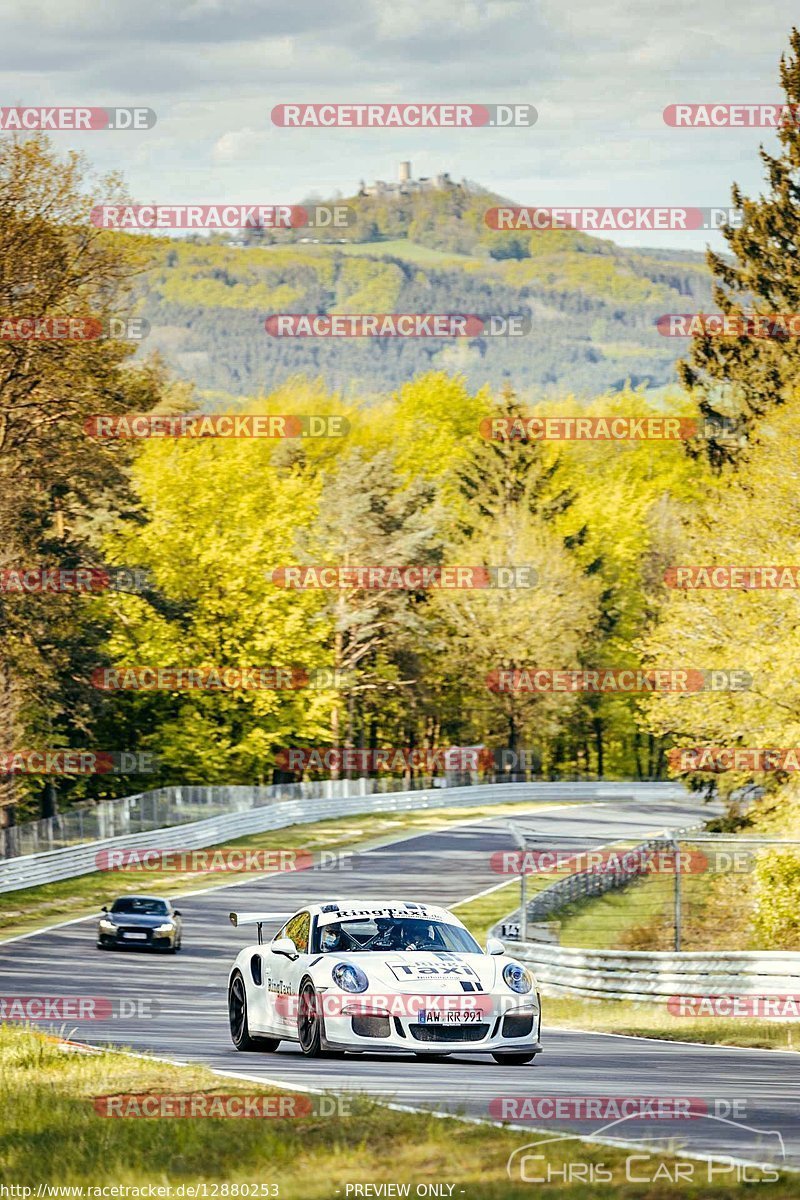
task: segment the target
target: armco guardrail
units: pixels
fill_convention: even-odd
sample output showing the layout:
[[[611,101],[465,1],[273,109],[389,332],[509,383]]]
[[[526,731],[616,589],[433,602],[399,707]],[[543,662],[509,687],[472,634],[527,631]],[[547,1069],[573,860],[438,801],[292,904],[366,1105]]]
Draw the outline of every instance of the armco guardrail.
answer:
[[[238,836],[347,815],[457,806],[465,807],[524,800],[597,801],[632,797],[632,784],[586,783],[581,782],[497,784],[416,791],[366,793],[373,781],[363,780],[256,788],[164,789],[174,793],[204,791],[233,800],[231,793],[260,793],[261,806],[254,806],[252,797],[241,796],[244,809],[172,827],[97,839],[84,844],[0,861],[0,894],[93,872],[99,851],[120,847],[146,847],[156,849],[196,849],[214,845]],[[687,796],[679,785],[648,783],[636,788],[636,798],[662,800],[670,796]],[[297,788],[319,788],[318,795],[285,795]],[[352,790],[344,795],[345,785]]]
[[[243,812],[269,805],[277,800],[342,796],[356,793],[406,791],[402,780],[387,778],[378,780],[333,780],[260,786],[197,786],[167,787],[93,804],[85,804],[48,818],[0,829],[0,859],[30,855],[118,836],[157,830],[234,812]]]
[[[800,996],[800,953],[787,951],[691,952],[605,951],[570,948],[540,943],[515,943],[511,951],[515,957],[531,966],[543,991],[552,995],[565,995],[596,999],[622,999],[665,1002],[675,996]]]
[[[329,780],[259,786],[172,786],[92,804],[84,804],[50,817],[0,829],[0,859],[30,855],[112,837],[171,827],[219,815],[259,808],[278,800],[426,790],[432,788],[532,782],[505,777],[483,778],[469,772],[448,772],[426,788],[423,780],[406,781],[393,778]],[[555,788],[574,786],[569,782],[542,785]],[[582,781],[590,786],[610,786],[597,781]]]

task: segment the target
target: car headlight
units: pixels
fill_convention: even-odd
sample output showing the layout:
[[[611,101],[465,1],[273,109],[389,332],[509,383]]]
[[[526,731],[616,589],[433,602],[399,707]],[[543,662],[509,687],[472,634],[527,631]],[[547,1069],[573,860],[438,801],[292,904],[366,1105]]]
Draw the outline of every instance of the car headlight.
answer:
[[[354,993],[364,992],[368,986],[368,978],[362,969],[354,964],[346,963],[338,963],[333,969],[332,974],[334,982],[344,991]]]
[[[157,936],[164,936],[172,933],[175,927],[173,922],[167,922],[155,928],[153,932]]]
[[[532,986],[532,978],[529,972],[524,968],[515,963],[508,963],[503,970],[503,979],[512,991],[519,993],[526,993],[530,991]]]
[[[99,928],[105,932],[116,932],[116,927],[114,922],[106,918],[101,918],[99,922]]]

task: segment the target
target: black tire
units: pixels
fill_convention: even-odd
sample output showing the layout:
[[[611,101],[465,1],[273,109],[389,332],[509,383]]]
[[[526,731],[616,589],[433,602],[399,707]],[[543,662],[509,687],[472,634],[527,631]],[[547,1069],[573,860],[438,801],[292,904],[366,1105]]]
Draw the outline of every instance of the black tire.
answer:
[[[231,979],[228,994],[228,1008],[231,1037],[235,1047],[239,1052],[258,1051],[274,1051],[279,1046],[279,1039],[263,1037],[254,1037],[250,1035],[247,1018],[246,988],[241,973],[237,971]]]
[[[322,1015],[319,1007],[317,995],[313,984],[310,979],[305,979],[301,984],[298,1000],[298,1013],[297,1024],[299,1044],[303,1054],[309,1057],[321,1057],[323,1052],[322,1047],[323,1028],[322,1023]]]
[[[531,1053],[520,1053],[492,1052],[492,1056],[499,1065],[518,1066],[525,1065],[531,1062],[536,1056],[535,1052]]]

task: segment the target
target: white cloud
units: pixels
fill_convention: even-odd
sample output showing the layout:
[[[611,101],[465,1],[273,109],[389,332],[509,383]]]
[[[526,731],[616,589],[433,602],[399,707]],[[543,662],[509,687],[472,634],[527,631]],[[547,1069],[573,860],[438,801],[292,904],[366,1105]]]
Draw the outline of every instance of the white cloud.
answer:
[[[222,163],[251,161],[264,154],[268,140],[266,134],[262,131],[248,127],[234,131],[229,131],[217,140],[212,149],[212,157],[215,162]]]

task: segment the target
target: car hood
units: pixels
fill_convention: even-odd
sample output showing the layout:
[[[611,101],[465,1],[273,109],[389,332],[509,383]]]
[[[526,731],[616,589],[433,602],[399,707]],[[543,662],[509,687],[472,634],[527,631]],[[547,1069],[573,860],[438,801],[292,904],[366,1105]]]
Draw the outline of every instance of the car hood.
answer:
[[[490,990],[495,986],[498,976],[498,957],[472,953],[465,953],[371,952],[362,954],[331,956],[331,969],[338,962],[351,962],[367,974],[370,993],[382,988],[391,992],[439,994],[446,995]]]

